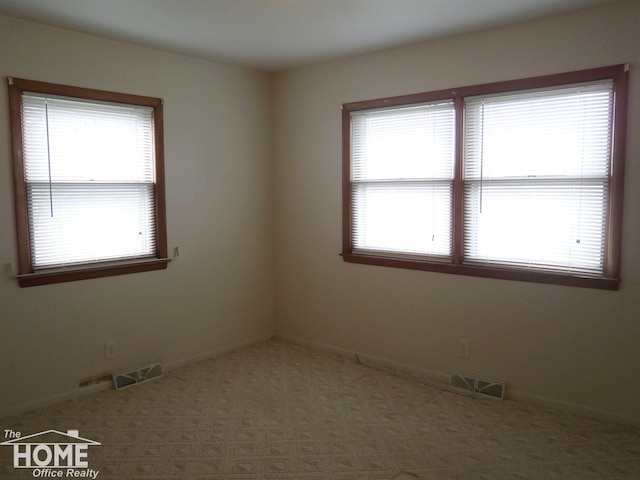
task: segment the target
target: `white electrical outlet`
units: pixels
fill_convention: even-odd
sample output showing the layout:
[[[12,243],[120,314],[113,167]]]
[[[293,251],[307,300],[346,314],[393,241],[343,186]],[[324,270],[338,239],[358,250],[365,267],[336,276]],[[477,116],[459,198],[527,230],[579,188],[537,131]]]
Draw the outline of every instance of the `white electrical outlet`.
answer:
[[[467,339],[459,339],[459,356],[465,358],[469,358],[470,352],[470,341]]]
[[[115,357],[117,353],[117,349],[116,342],[114,341],[108,341],[106,342],[105,343],[105,359],[110,359]]]

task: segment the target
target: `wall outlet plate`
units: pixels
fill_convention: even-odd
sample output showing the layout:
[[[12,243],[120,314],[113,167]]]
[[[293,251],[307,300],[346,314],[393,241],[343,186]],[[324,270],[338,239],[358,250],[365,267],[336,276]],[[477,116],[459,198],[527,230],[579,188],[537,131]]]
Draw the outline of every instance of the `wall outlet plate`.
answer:
[[[111,359],[117,356],[117,345],[115,341],[106,341],[105,344],[105,359]]]
[[[459,356],[463,358],[469,358],[470,354],[470,341],[467,339],[459,339]]]

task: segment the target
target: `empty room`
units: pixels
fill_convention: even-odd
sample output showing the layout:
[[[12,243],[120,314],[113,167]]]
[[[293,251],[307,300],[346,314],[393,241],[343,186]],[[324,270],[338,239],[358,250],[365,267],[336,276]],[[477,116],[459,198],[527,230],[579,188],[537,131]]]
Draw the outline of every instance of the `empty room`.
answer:
[[[397,480],[434,479],[640,479],[640,163],[640,0],[55,0],[0,0],[0,330],[0,478]]]

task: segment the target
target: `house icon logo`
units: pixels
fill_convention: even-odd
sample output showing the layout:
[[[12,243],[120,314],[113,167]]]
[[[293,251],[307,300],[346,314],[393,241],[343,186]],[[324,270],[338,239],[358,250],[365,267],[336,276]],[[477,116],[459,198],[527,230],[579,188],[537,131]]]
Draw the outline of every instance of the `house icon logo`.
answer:
[[[89,469],[88,450],[89,446],[97,446],[101,443],[79,436],[79,430],[69,430],[65,433],[53,429],[22,437],[20,432],[9,430],[4,430],[5,438],[12,438],[0,444],[13,447],[13,464],[14,468],[34,469],[34,477],[46,476],[55,477],[67,476],[96,478],[99,471],[91,470],[78,472],[74,469]]]

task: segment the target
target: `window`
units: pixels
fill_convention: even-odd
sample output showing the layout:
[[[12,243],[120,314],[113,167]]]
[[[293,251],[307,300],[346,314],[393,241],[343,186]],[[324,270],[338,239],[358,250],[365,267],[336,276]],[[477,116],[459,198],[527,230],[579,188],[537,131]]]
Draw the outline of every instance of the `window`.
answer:
[[[350,262],[497,278],[608,289],[619,289],[623,177],[626,121],[627,66],[622,65],[575,72],[398,97],[343,104],[343,260]]]
[[[21,286],[30,286],[167,268],[163,154],[162,103],[161,99],[72,87],[15,78],[9,80],[16,214],[19,256],[19,281]]]

